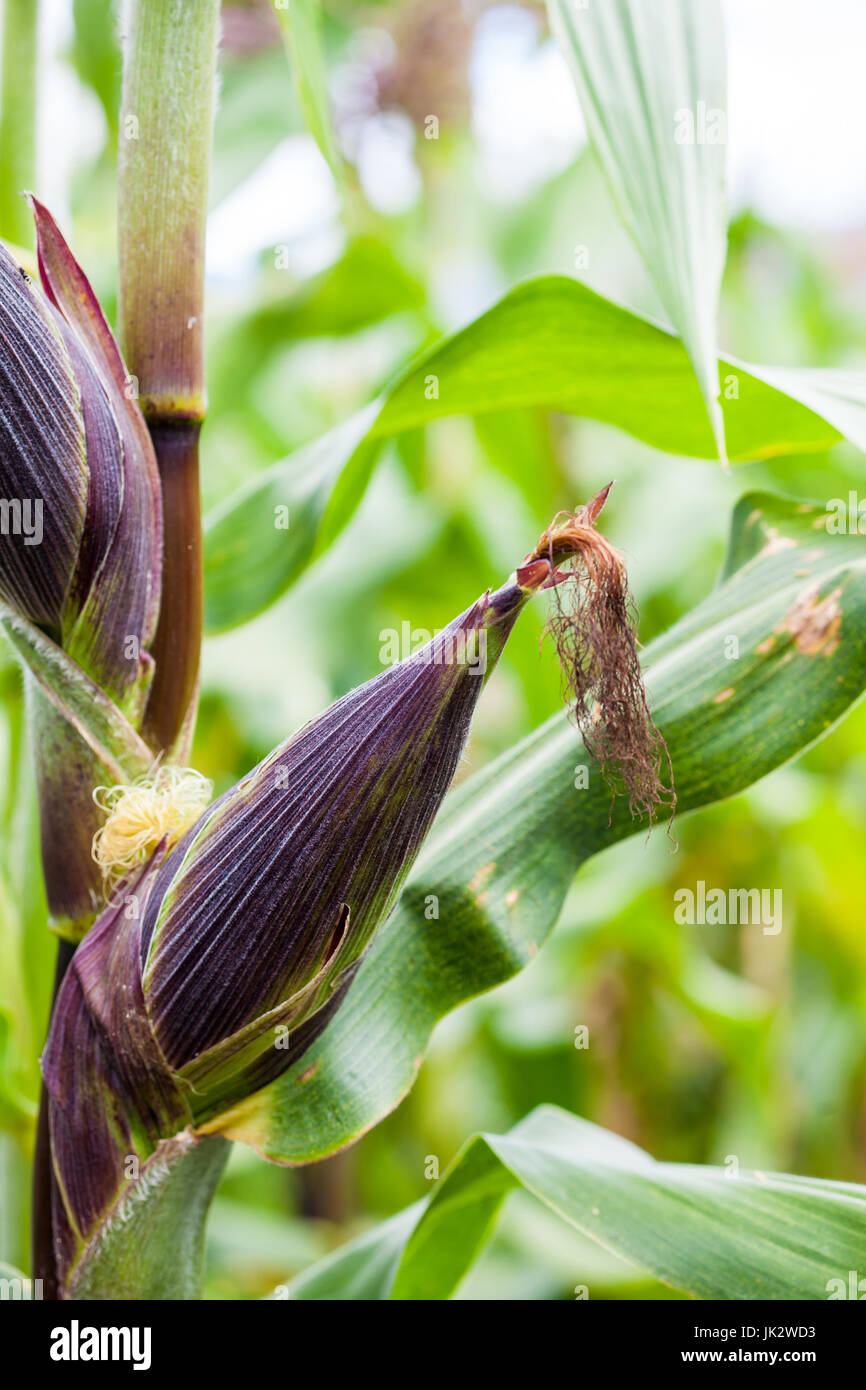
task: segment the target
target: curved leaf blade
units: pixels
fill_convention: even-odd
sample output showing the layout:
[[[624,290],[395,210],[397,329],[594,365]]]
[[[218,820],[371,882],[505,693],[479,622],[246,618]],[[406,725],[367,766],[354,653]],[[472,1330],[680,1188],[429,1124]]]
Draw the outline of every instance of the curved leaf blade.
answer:
[[[833,1279],[846,1278],[866,1235],[866,1188],[781,1174],[742,1171],[734,1178],[721,1168],[656,1162],[641,1149],[555,1107],[540,1107],[506,1136],[484,1135],[472,1140],[446,1175],[409,1240],[389,1297],[407,1299],[449,1297],[472,1262],[479,1218],[470,1211],[477,1194],[498,1185],[500,1200],[512,1186],[521,1186],[594,1241],[671,1286],[703,1299],[754,1300],[826,1299]]]
[[[379,408],[374,404],[353,416],[310,445],[302,449],[277,469],[272,469],[211,514],[205,526],[205,619],[209,632],[225,631],[263,611],[292,584],[311,560],[331,494],[342,471],[354,460],[358,464],[373,456],[377,446],[366,437]]]
[[[773,1173],[741,1171],[735,1178],[722,1168],[657,1162],[634,1144],[558,1108],[541,1105],[506,1135],[481,1134],[470,1139],[447,1170],[416,1221],[418,1203],[296,1278],[288,1287],[292,1298],[450,1299],[488,1238],[505,1196],[514,1188],[522,1187],[594,1242],[669,1285],[703,1300],[821,1300],[857,1265],[866,1235],[866,1187]],[[357,1294],[353,1274],[362,1254],[372,1272],[363,1294]],[[402,1254],[397,1264],[395,1246],[408,1227]]]
[[[379,1300],[387,1296],[402,1258],[406,1243],[422,1214],[425,1204],[419,1202],[338,1250],[298,1275],[288,1287],[289,1297],[306,1301],[320,1300],[365,1301]]]
[[[663,451],[711,459],[718,455],[699,387],[681,339],[566,277],[548,275],[519,285],[481,316],[413,363],[381,398],[313,444],[261,475],[207,518],[205,536],[206,623],[212,633],[244,622],[281,596],[328,539],[333,537],[358,504],[377,447],[384,439],[449,415],[481,415],[535,405],[610,423]],[[732,359],[719,361],[729,457],[742,460],[828,448],[846,435],[866,445],[866,386],[861,386],[864,404],[850,403],[843,418],[834,411],[824,419],[808,382],[801,401],[797,394],[798,377],[785,375],[785,390],[771,382],[772,368],[748,367]],[[289,508],[289,531],[274,530],[274,506]]]

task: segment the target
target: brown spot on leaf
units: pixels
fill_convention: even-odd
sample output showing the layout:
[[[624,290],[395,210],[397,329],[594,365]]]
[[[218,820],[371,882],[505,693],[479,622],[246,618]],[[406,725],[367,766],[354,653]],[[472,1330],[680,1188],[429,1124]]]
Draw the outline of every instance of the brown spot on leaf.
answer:
[[[296,1084],[301,1085],[309,1081],[317,1072],[321,1066],[321,1061],[317,1060],[297,1076]]]
[[[764,654],[772,650],[776,641],[775,636],[771,635],[756,646],[756,653]]]
[[[713,699],[713,704],[719,704],[724,702],[733,696],[735,692],[735,687],[730,687],[718,693]]]
[[[838,648],[841,622],[841,609],[838,602],[842,588],[836,588],[823,599],[818,598],[818,585],[812,585],[801,593],[786,615],[778,631],[789,631],[793,637],[797,650],[804,654],[830,656]]]
[[[482,886],[485,881],[496,868],[495,862],[491,862],[478,869],[468,886],[469,892],[474,892]]]
[[[796,542],[790,537],[780,535],[775,528],[768,527],[766,533],[767,539],[760,553],[763,556],[774,554],[792,548],[796,548]]]

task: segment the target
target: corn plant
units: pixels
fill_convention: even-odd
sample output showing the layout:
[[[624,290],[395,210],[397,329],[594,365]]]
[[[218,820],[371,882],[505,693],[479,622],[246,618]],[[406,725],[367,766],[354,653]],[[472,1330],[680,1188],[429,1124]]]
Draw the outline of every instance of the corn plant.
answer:
[[[212,780],[192,766],[202,635],[237,628],[271,607],[334,548],[370,489],[385,445],[442,418],[538,408],[609,423],[657,450],[659,508],[645,523],[666,535],[664,453],[735,465],[866,442],[866,377],[830,369],[772,368],[718,355],[716,318],[726,247],[724,141],[690,135],[682,114],[725,110],[724,36],[715,3],[550,0],[550,21],[575,80],[593,147],[667,320],[645,318],[566,276],[535,276],[402,367],[377,398],[292,455],[257,474],[201,522],[199,452],[207,459],[204,250],[220,24],[218,0],[130,0],[123,12],[118,157],[118,305],[115,331],[59,222],[42,200],[33,155],[35,6],[5,0],[0,164],[0,464],[0,622],[27,704],[12,769],[33,755],[47,921],[59,944],[45,1047],[11,1020],[3,1101],[28,1145],[31,1116],[15,1096],[21,1049],[41,1054],[42,1091],[33,1150],[32,1275],[57,1300],[199,1298],[206,1220],[233,1142],[278,1165],[311,1165],[345,1149],[389,1114],[412,1088],[435,1024],[458,1005],[513,978],[544,945],[582,862],[631,835],[636,856],[651,833],[675,847],[682,817],[738,793],[812,746],[863,694],[866,644],[866,554],[858,532],[834,533],[822,503],[752,490],[734,508],[727,559],[716,588],[644,648],[625,559],[605,534],[606,476],[527,536],[508,566],[422,647],[350,689],[214,798]],[[850,1182],[658,1162],[637,1145],[554,1106],[541,1106],[509,1132],[471,1136],[428,1197],[306,1270],[284,1287],[295,1298],[450,1298],[479,1254],[507,1192],[520,1186],[585,1235],[670,1286],[701,1298],[826,1298],[831,1281],[855,1267],[866,1231],[866,1190]],[[540,664],[559,658],[564,709],[451,790],[479,703],[514,632],[534,608],[547,616]],[[308,124],[352,213],[348,174],[331,122],[317,4],[275,5]],[[18,937],[46,930],[26,913],[37,866],[12,852],[0,888],[12,972],[28,954]],[[10,782],[9,845],[20,842],[15,779]],[[17,675],[3,684],[12,711],[20,698]]]

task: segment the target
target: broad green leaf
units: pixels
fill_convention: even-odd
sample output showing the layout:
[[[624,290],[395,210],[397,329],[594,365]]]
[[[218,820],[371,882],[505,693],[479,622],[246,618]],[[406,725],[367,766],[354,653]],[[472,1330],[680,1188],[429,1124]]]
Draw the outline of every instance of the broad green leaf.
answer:
[[[81,1255],[67,1296],[77,1300],[118,1301],[141,1300],[187,1300],[200,1298],[204,1249],[204,1230],[209,1206],[229,1153],[229,1145],[215,1137],[196,1141],[184,1134],[162,1144],[143,1166],[139,1180],[133,1183]]]
[[[448,799],[392,917],[375,940],[341,1009],[301,1062],[225,1120],[226,1131],[276,1161],[305,1162],[343,1148],[389,1113],[412,1086],[436,1021],[458,1004],[510,978],[531,960],[555,924],[571,881],[584,860],[605,846],[646,828],[630,818],[620,799],[613,805],[574,728],[559,715],[461,786]],[[646,649],[646,673],[654,714],[673,758],[680,815],[738,793],[808,747],[849,710],[866,682],[866,537],[828,535],[824,508],[751,493],[735,509],[729,559],[724,580],[697,608]],[[575,770],[589,767],[588,787],[576,790]],[[730,659],[731,637],[737,638],[739,655]]]
[[[447,1299],[453,1294],[488,1237],[506,1194],[521,1187],[595,1242],[667,1284],[699,1298],[726,1300],[822,1300],[859,1260],[866,1237],[866,1187],[773,1173],[741,1171],[735,1176],[721,1168],[657,1162],[634,1144],[553,1106],[541,1106],[506,1135],[480,1134],[469,1140],[444,1175],[416,1221],[418,1204],[303,1273],[289,1285],[289,1297],[304,1299]],[[356,1270],[364,1260],[372,1274],[362,1293],[357,1293]],[[400,1259],[396,1247],[402,1236],[405,1243]]]
[[[791,395],[835,427],[845,437],[862,450],[866,448],[866,374],[857,371],[833,368],[751,367],[752,371],[778,390]]]
[[[718,0],[591,0],[548,0],[553,29],[573,75],[590,134],[626,224],[646,264],[666,313],[686,346],[703,394],[720,452],[724,452],[724,422],[718,400],[716,318],[726,247],[725,168],[726,79],[724,34]]]
[[[327,74],[321,36],[321,6],[318,0],[288,0],[287,5],[280,6],[276,10],[293,67],[299,97],[309,129],[335,175],[341,177],[341,163],[333,132],[327,83]]]
[[[205,539],[206,617],[210,632],[241,624],[277,599],[351,514],[373,462],[372,447],[385,439],[450,415],[481,415],[535,405],[608,422],[663,451],[696,457],[715,458],[716,449],[700,390],[682,341],[658,325],[615,304],[568,277],[549,276],[521,284],[480,317],[412,364],[380,399],[312,445],[261,475],[207,518]],[[803,401],[796,395],[798,377],[783,391],[769,380],[773,370],[719,359],[729,458],[743,460],[829,448],[847,434],[857,442],[866,438],[866,406],[857,407],[854,374],[850,374],[851,399],[844,414],[820,415],[810,376]],[[274,505],[289,508],[289,530],[274,530]]]
[[[147,771],[153,760],[153,754],[117,706],[68,655],[36,627],[4,605],[0,604],[0,623],[5,634],[22,662],[52,704],[77,731],[116,781],[123,781]]]
[[[292,1299],[372,1301],[386,1297],[402,1258],[406,1243],[420,1218],[426,1204],[420,1201],[312,1266],[293,1279],[288,1287]]]
[[[209,515],[206,532],[206,612],[210,631],[222,631],[265,609],[308,565],[334,485],[349,462],[372,461],[377,445],[367,437],[378,408],[375,404],[353,416],[310,445],[298,451],[287,463],[266,473]]]

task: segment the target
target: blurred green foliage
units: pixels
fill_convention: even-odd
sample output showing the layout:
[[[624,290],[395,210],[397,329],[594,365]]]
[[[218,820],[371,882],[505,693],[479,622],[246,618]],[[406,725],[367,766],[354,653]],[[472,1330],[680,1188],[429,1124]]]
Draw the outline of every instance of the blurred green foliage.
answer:
[[[444,1021],[406,1103],[349,1151],[309,1170],[278,1170],[236,1145],[210,1221],[208,1297],[257,1298],[353,1233],[429,1193],[429,1156],[443,1169],[469,1132],[507,1129],[540,1102],[553,1102],[631,1138],[660,1159],[759,1166],[866,1183],[866,935],[862,926],[866,885],[866,711],[862,706],[816,748],[744,795],[678,823],[679,854],[659,835],[610,848],[580,873],[553,939],[524,974]],[[763,487],[824,502],[859,486],[863,460],[850,448],[722,470],[711,463],[663,456],[610,427],[534,411],[441,421],[389,448],[350,527],[277,606],[245,627],[206,641],[201,709],[193,762],[223,789],[326,703],[377,672],[383,630],[440,627],[510,569],[553,514],[617,478],[603,525],[627,557],[646,642],[699,600],[716,581],[734,501],[745,490]],[[358,111],[337,109],[347,173],[329,262],[315,275],[278,267],[278,246],[266,249],[248,275],[210,282],[208,307],[209,417],[203,437],[205,505],[212,507],[259,471],[363,406],[409,357],[527,273],[572,272],[575,240],[590,247],[588,283],[641,312],[659,312],[639,261],[626,243],[589,154],[520,201],[494,201],[478,178],[472,127],[458,100],[437,141],[425,140],[417,115],[447,51],[447,31],[425,56],[412,36],[438,7],[446,30],[452,4],[407,0],[388,6],[327,5],[326,45],[332,75],[351,69],[363,88],[356,33],[361,24],[394,37],[388,81],[367,73],[367,113],[398,108],[412,125],[421,194],[406,211],[388,214],[370,205],[351,158]],[[40,926],[40,886],[25,874],[35,843],[18,676],[2,666],[3,878],[0,882],[0,1187],[0,1259],[26,1265],[26,1183],[37,1083],[34,1061],[46,1014],[52,951]],[[863,355],[862,263],[741,214],[732,226],[722,305],[722,347],[756,362],[847,364]],[[228,6],[213,181],[215,206],[247,180],[282,141],[304,129],[284,50],[265,5]],[[578,1282],[607,1297],[671,1297],[519,1195],[511,1199],[496,1239],[461,1290],[464,1298],[566,1298]],[[111,306],[118,58],[107,0],[74,0],[74,37],[65,61],[103,113],[103,147],[70,165],[68,239]],[[560,706],[558,671],[536,611],[518,629],[482,702],[462,776],[512,744]],[[699,878],[714,886],[782,886],[785,899],[784,949],[752,927],[680,928],[673,923],[673,892]],[[464,81],[470,49],[455,28],[452,61]],[[592,1047],[575,1048],[574,1028],[589,1024]],[[461,313],[460,285],[475,285]]]

